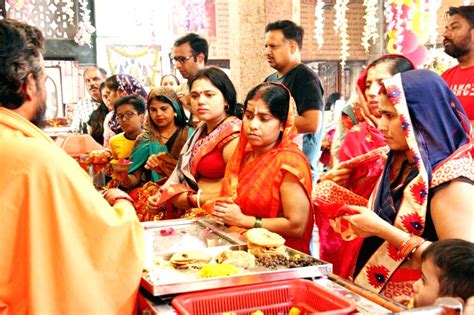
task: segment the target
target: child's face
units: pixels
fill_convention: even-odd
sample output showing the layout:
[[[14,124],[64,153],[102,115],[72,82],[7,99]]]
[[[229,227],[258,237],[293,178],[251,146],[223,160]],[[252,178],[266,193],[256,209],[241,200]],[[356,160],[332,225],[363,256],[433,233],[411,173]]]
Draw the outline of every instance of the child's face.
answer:
[[[439,296],[439,287],[438,276],[440,272],[439,268],[433,264],[432,259],[426,259],[422,264],[421,268],[422,276],[419,280],[414,283],[415,301],[415,306],[418,307],[432,305],[434,305],[435,301]]]
[[[141,126],[144,120],[144,115],[138,113],[134,106],[130,104],[125,104],[120,106],[119,106],[116,112],[116,116],[117,120],[125,134],[132,134],[141,131]]]

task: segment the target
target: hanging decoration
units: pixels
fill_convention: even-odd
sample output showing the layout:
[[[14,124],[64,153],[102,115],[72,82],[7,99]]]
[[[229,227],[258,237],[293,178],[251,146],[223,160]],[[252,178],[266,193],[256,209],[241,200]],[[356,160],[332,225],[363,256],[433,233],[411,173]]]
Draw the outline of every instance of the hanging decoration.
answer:
[[[160,54],[160,47],[156,45],[147,46],[143,45],[107,45],[106,47],[109,66],[111,70],[112,74],[121,74],[123,73],[132,75],[140,81],[144,87],[155,87],[156,78],[161,75]]]
[[[21,1],[15,0],[7,0],[6,3],[7,18],[14,19],[25,22],[29,24],[34,25],[33,16],[33,12],[34,6],[31,0],[25,0]]]
[[[68,18],[68,23],[73,24],[74,24],[75,13],[74,10],[74,5],[75,1],[73,0],[63,0],[62,3],[62,12],[66,14]]]
[[[427,68],[441,75],[445,71],[450,68],[458,64],[456,59],[448,55],[444,52],[444,48],[433,48],[428,51],[428,55],[425,62],[426,68]]]
[[[185,21],[185,30],[188,32],[199,32],[207,28],[206,9],[206,0],[185,0],[185,10],[186,14]]]
[[[425,64],[428,53],[426,46],[428,41],[435,45],[437,36],[436,27],[437,25],[436,20],[437,12],[441,4],[441,0],[386,0],[384,5],[385,9],[384,13],[387,25],[386,34],[389,38],[386,50],[390,53],[401,53],[411,60],[417,67],[421,67]]]
[[[341,57],[341,67],[344,68],[346,61],[349,56],[349,37],[347,31],[348,27],[347,22],[346,13],[348,9],[349,0],[336,0],[334,7],[336,12],[335,17],[334,24],[334,28],[335,32],[339,34],[341,49],[340,55]]]
[[[316,2],[315,9],[315,13],[314,38],[318,46],[318,49],[320,49],[324,43],[324,35],[323,31],[324,21],[323,8],[325,4],[322,0],[317,0]]]
[[[95,27],[91,24],[91,20],[90,15],[91,12],[88,7],[88,0],[78,0],[79,6],[79,18],[78,31],[75,36],[74,41],[81,46],[85,45],[92,46],[92,36],[95,31]]]
[[[377,27],[379,20],[377,16],[378,6],[378,0],[364,0],[363,6],[365,7],[365,13],[364,18],[365,22],[361,42],[362,40],[362,45],[365,49],[366,52],[368,52],[370,45],[370,40],[374,44],[379,37]]]

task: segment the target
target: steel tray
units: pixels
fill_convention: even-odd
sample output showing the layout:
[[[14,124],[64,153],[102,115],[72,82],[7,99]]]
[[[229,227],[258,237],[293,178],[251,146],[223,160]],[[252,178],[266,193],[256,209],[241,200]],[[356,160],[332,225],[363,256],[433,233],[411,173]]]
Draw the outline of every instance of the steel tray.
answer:
[[[155,296],[160,296],[211,289],[235,286],[280,280],[299,278],[314,278],[323,276],[332,273],[332,264],[317,259],[316,265],[294,268],[289,268],[281,266],[274,270],[259,266],[242,271],[240,274],[230,276],[209,278],[198,278],[197,274],[200,270],[177,270],[171,267],[167,267],[153,271],[160,279],[156,279],[153,273],[143,275],[141,281],[141,285],[149,292]],[[247,245],[235,245],[231,246],[227,246],[204,249],[213,257],[225,249],[236,250],[247,250]],[[287,254],[292,256],[299,255],[303,257],[308,255],[290,248],[286,247]],[[162,259],[169,259],[168,255]]]
[[[227,229],[221,225],[215,224],[211,220],[197,219],[178,219],[176,220],[153,221],[141,223],[145,231],[144,235],[145,239],[145,265],[157,257],[167,257],[175,252],[185,250],[236,245],[245,243],[245,238],[238,234],[226,232]]]

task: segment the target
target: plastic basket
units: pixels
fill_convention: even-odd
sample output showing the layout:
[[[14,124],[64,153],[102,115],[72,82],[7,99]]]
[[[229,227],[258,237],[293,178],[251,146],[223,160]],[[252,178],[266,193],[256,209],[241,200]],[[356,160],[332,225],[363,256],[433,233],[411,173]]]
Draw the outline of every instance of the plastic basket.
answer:
[[[355,305],[344,298],[335,294],[323,287],[311,281],[298,279],[256,284],[191,293],[181,295],[174,298],[172,304],[179,314],[205,315],[212,314],[221,314],[227,312],[233,312],[239,315],[250,314],[258,310],[262,311],[266,315],[275,314],[288,314],[291,307],[296,307],[301,310],[301,314],[348,314],[355,311]]]

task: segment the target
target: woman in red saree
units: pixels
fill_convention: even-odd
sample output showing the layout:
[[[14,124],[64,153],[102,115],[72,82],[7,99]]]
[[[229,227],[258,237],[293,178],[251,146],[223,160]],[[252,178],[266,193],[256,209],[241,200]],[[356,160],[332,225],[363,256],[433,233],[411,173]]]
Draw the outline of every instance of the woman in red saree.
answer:
[[[355,253],[361,244],[360,240],[343,240],[338,233],[331,228],[329,220],[338,215],[338,209],[342,204],[361,205],[367,205],[367,200],[374,188],[378,179],[382,173],[385,162],[385,155],[388,150],[382,134],[377,129],[377,123],[381,116],[378,110],[378,93],[383,79],[390,77],[396,73],[403,72],[414,69],[413,65],[406,57],[399,55],[384,55],[367,66],[361,74],[357,82],[358,96],[359,101],[352,104],[354,116],[358,121],[345,136],[339,151],[337,160],[341,163],[321,177],[321,183],[316,185],[313,194],[316,205],[316,219],[319,230],[320,244],[320,259],[333,263],[333,272],[347,278],[352,274],[355,255],[347,255],[348,249],[352,248]],[[333,182],[324,182],[328,180]]]
[[[155,215],[155,220],[176,218],[189,214],[184,210],[199,208],[208,200],[219,196],[227,162],[234,152],[237,145],[242,121],[237,116],[239,112],[239,106],[236,100],[236,91],[228,76],[220,69],[213,67],[209,67],[198,72],[188,83],[191,95],[191,105],[200,122],[191,136],[184,145],[178,160],[177,166],[166,182],[162,185],[158,193],[148,199],[148,211]]]
[[[310,244],[314,222],[312,205],[310,201],[311,191],[311,171],[307,160],[304,154],[292,140],[297,133],[294,124],[295,106],[288,90],[282,85],[271,83],[262,83],[251,90],[248,95],[244,104],[243,124],[238,148],[227,166],[221,193],[222,198],[215,203],[212,215],[218,220],[224,223],[245,228],[262,227],[282,235],[286,240],[285,245],[306,253],[310,253]]]

